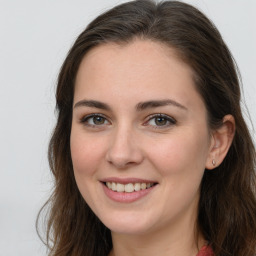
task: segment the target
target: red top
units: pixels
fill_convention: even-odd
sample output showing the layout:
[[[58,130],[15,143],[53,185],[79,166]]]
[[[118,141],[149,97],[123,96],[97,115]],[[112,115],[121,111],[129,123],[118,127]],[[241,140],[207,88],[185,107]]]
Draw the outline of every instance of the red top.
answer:
[[[211,248],[212,247],[207,246],[203,246],[202,248],[197,255],[198,256],[214,256],[213,252]]]

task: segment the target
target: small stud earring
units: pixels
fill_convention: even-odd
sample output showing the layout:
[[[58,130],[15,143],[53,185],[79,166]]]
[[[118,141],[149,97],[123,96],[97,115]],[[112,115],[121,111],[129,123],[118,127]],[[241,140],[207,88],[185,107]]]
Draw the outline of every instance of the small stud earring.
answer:
[[[212,163],[214,167],[216,164],[216,162],[213,158]]]

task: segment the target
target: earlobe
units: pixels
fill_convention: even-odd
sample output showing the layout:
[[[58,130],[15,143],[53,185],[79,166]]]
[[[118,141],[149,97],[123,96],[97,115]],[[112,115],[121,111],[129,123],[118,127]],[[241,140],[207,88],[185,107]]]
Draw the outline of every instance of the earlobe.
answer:
[[[234,137],[235,131],[235,121],[233,116],[231,115],[225,115],[223,119],[221,127],[220,127],[212,132],[212,134],[209,152],[206,164],[206,169],[213,169],[219,166],[223,161],[232,143]]]

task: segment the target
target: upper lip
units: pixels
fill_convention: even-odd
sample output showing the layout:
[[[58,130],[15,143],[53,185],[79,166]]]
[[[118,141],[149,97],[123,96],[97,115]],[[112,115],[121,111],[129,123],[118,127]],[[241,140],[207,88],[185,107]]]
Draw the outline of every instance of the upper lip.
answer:
[[[100,181],[103,182],[113,182],[122,184],[135,183],[158,183],[154,180],[152,180],[137,178],[127,178],[111,177],[107,177],[109,178],[105,178]]]

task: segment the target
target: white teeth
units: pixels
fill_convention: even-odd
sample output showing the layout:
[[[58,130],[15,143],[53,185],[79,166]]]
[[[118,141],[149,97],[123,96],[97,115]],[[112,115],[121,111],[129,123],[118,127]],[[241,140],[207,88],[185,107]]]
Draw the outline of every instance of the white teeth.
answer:
[[[130,184],[126,184],[125,187],[125,192],[128,192],[129,193],[134,191],[134,187],[132,183],[128,183]]]
[[[146,189],[146,183],[142,183],[141,186],[142,191],[144,189]]]
[[[143,190],[147,189],[153,186],[155,184],[151,183],[134,183],[136,184],[129,183],[124,185],[124,184],[112,182],[106,182],[106,186],[110,189],[114,191],[121,192],[131,193],[131,192]]]
[[[140,183],[135,183],[134,188],[135,191],[139,191],[140,189]]]
[[[117,183],[116,186],[117,193],[118,192],[124,192],[124,188],[125,188],[124,184]]]
[[[112,182],[112,189],[113,191],[117,191],[116,187],[116,183],[114,182]]]
[[[112,189],[112,183],[110,182],[106,182],[107,187],[110,189]]]

